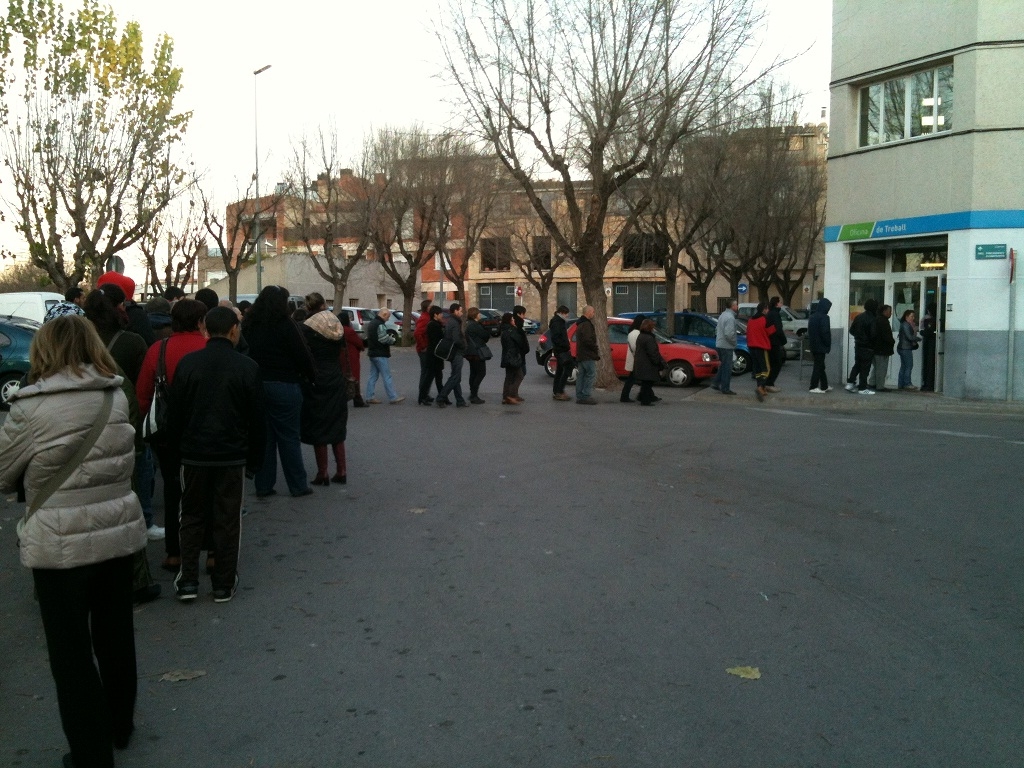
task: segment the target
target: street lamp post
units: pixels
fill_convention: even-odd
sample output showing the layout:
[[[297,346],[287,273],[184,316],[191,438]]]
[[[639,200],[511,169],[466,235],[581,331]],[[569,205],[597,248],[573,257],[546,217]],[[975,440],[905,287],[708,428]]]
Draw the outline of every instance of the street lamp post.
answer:
[[[254,229],[256,240],[256,294],[260,293],[262,289],[262,229],[259,216],[260,214],[259,169],[258,132],[258,76],[272,67],[268,64],[254,71],[254,135],[255,157],[255,182]]]

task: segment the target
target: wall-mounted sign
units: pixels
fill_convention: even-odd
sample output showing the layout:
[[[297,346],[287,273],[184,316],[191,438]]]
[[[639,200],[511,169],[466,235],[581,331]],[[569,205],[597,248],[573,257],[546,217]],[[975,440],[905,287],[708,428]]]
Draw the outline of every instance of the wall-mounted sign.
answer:
[[[748,293],[748,285],[745,283],[739,283],[737,286],[738,293],[742,295]]]
[[[977,244],[975,248],[975,256],[976,260],[1003,259],[1007,258],[1007,244]]]

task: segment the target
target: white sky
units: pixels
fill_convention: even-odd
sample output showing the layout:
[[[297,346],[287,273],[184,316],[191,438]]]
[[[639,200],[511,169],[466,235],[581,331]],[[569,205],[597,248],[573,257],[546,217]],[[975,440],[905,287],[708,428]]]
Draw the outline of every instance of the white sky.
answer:
[[[244,189],[254,170],[254,98],[258,98],[258,117],[261,189],[266,189],[279,179],[288,160],[290,143],[320,126],[337,126],[342,156],[354,156],[365,134],[375,127],[419,122],[429,128],[445,126],[451,113],[439,75],[442,63],[432,31],[438,8],[432,0],[340,0],[250,0],[178,0],[164,3],[151,0],[109,0],[120,22],[135,18],[141,25],[149,51],[159,33],[168,33],[175,42],[174,62],[183,69],[183,88],[177,104],[194,113],[186,137],[186,149],[198,168],[206,171],[207,186],[221,205],[237,197],[236,191]],[[831,2],[827,0],[763,0],[769,16],[760,54],[767,59],[809,51],[782,73],[806,95],[802,119],[819,122],[822,107],[827,105],[831,49]],[[20,253],[25,248],[8,226],[0,231],[0,240]],[[272,68],[255,78],[252,71],[268,63]]]

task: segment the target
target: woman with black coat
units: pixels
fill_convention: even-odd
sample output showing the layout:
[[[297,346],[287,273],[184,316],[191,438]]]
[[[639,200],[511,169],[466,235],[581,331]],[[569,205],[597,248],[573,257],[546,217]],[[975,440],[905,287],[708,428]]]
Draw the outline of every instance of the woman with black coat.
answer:
[[[502,318],[500,333],[502,351],[501,362],[501,367],[505,369],[505,377],[502,404],[518,405],[523,402],[518,393],[519,387],[525,375],[523,369],[527,353],[529,352],[529,343],[523,330],[516,324],[512,313],[505,313]]]
[[[427,353],[431,377],[439,395],[443,387],[444,361],[435,355],[435,349],[444,336],[443,310],[437,306],[431,306],[428,311],[429,321],[427,327]],[[434,400],[429,397],[429,380],[425,390],[420,392],[419,405],[434,406]]]
[[[656,399],[653,390],[653,385],[660,377],[660,371],[665,367],[665,363],[660,353],[657,340],[653,334],[655,324],[653,320],[647,319],[641,325],[639,334],[636,341],[633,373],[640,382],[640,390],[637,398],[642,406],[652,406]]]
[[[309,314],[302,326],[302,331],[313,357],[316,373],[315,379],[303,386],[300,435],[302,443],[313,444],[318,473],[312,481],[313,485],[328,486],[332,481],[344,485],[347,481],[345,446],[347,423],[347,408],[344,375],[341,364],[341,356],[346,354],[343,327],[340,320],[327,309],[325,300],[320,293],[314,292],[306,296],[306,309]],[[332,478],[328,476],[328,445],[332,447],[337,471]]]
[[[490,337],[490,332],[479,322],[480,310],[476,307],[471,307],[467,313],[468,320],[466,328],[467,351],[466,358],[469,362],[470,368],[469,382],[470,392],[469,401],[474,404],[485,404],[484,400],[478,396],[479,387],[486,375],[486,361],[491,356],[487,347]]]

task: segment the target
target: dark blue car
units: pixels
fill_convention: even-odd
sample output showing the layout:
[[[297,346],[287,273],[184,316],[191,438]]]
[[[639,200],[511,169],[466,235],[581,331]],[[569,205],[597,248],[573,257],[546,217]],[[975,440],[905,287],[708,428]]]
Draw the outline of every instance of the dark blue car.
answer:
[[[21,379],[29,370],[29,347],[40,324],[32,320],[16,317],[0,318],[0,410],[6,411],[10,408],[9,399],[20,387]]]
[[[673,338],[693,342],[715,349],[717,319],[706,314],[689,311],[680,311],[675,313],[675,325]],[[737,337],[737,344],[733,364],[733,373],[738,376],[750,371],[750,355],[745,334],[740,333]],[[666,312],[661,312],[626,313],[620,314],[619,317],[633,319],[637,314],[641,314],[655,322],[658,329],[667,334]],[[738,323],[738,329],[745,329],[742,323]]]

